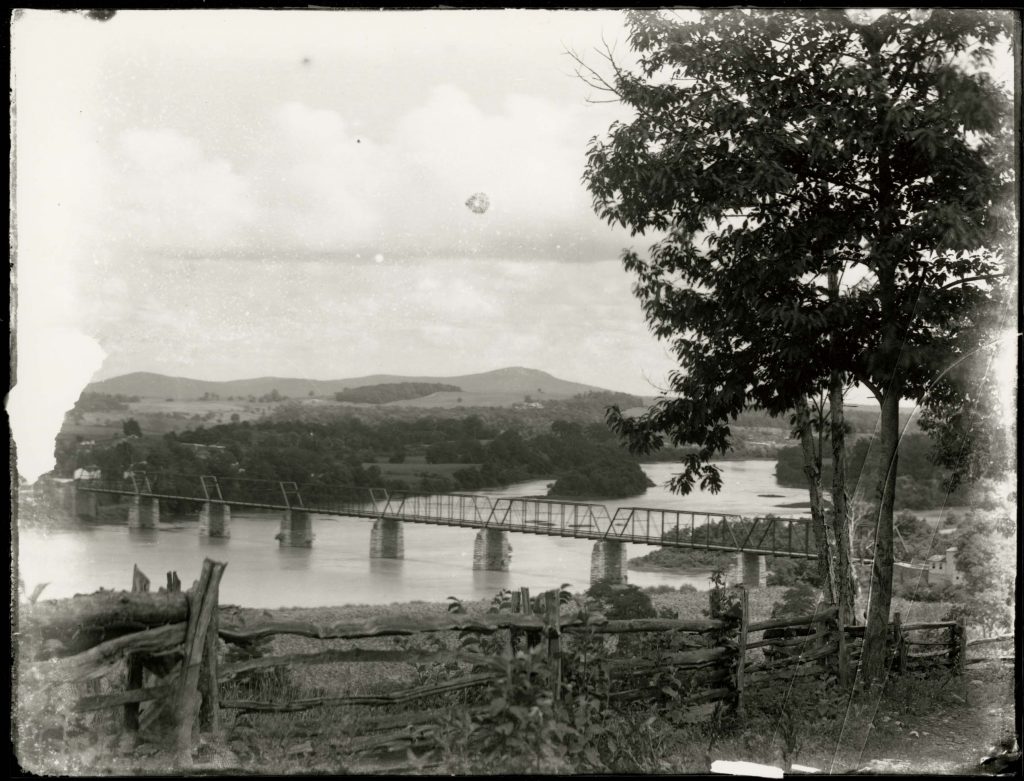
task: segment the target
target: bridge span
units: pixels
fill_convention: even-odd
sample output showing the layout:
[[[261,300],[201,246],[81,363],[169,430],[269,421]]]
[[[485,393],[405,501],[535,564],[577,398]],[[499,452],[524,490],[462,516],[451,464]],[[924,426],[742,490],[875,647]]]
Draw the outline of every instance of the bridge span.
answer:
[[[817,559],[817,542],[809,519],[765,517],[750,518],[727,514],[628,506],[611,510],[603,504],[530,497],[492,497],[473,494],[425,494],[373,488],[334,489],[321,485],[299,485],[293,482],[135,472],[120,479],[76,479],[71,502],[76,516],[95,517],[98,497],[104,495],[127,499],[129,528],[153,528],[159,520],[161,503],[199,505],[199,528],[201,536],[230,537],[231,509],[255,509],[281,512],[281,526],[276,538],[281,546],[310,547],[314,541],[313,516],[340,516],[372,520],[370,557],[403,558],[404,550],[403,522],[478,529],[474,545],[474,569],[508,570],[511,559],[509,532],[593,540],[592,581],[626,582],[625,543],[736,553],[738,574],[746,586],[763,585],[766,556]]]

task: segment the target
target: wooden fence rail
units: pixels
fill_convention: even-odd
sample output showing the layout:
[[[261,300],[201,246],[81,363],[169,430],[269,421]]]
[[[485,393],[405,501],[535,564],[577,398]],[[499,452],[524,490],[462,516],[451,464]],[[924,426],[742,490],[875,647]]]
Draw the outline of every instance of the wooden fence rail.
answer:
[[[712,618],[608,620],[605,616],[561,609],[557,592],[547,592],[539,613],[525,588],[511,594],[511,612],[472,616],[455,613],[433,617],[379,617],[360,622],[263,621],[247,623],[220,614],[217,595],[226,564],[205,560],[198,581],[182,594],[177,573],[168,573],[166,589],[150,593],[150,581],[136,566],[130,592],[105,592],[38,604],[25,611],[21,635],[50,642],[60,656],[23,665],[25,680],[51,685],[96,680],[126,664],[125,690],[79,697],[73,708],[81,713],[122,707],[126,729],[160,733],[187,765],[197,730],[218,733],[221,711],[289,713],[336,706],[393,706],[422,701],[499,682],[504,675],[494,656],[458,649],[437,650],[350,648],[262,656],[227,662],[218,659],[218,640],[250,649],[258,641],[281,634],[325,640],[355,640],[451,632],[492,635],[503,631],[506,658],[512,656],[523,641],[546,661],[554,699],[575,670],[563,670],[563,658],[589,642],[628,643],[630,635],[645,633],[664,638],[654,643],[661,650],[605,659],[606,697],[610,702],[666,701],[662,675],[684,682],[667,704],[696,722],[724,705],[740,712],[749,689],[812,676],[835,675],[845,687],[860,657],[865,627],[843,625],[834,606],[809,615],[750,622],[746,591],[740,588],[730,612],[722,613],[723,593],[711,592]],[[455,664],[459,671],[454,679],[384,693],[307,697],[277,703],[221,694],[220,686],[248,673],[299,665],[352,664]],[[967,641],[963,622],[902,623],[899,612],[888,629],[894,670],[901,673],[940,666],[962,674],[968,647],[1014,639],[1011,635]],[[361,718],[359,726],[369,732],[427,723],[422,711]],[[361,749],[396,739],[396,735],[361,736]]]

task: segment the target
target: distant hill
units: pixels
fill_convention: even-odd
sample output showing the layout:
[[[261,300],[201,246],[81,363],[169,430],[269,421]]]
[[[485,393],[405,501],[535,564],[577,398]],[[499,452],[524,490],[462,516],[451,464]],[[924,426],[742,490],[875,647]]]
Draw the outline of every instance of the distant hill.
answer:
[[[338,392],[365,386],[402,383],[444,384],[458,387],[466,394],[497,394],[523,396],[530,395],[541,401],[545,398],[566,398],[583,393],[608,390],[593,386],[562,380],[542,371],[519,367],[511,367],[483,373],[452,377],[420,377],[393,375],[373,375],[348,379],[324,380],[272,377],[225,381],[207,381],[142,372],[128,374],[92,383],[85,388],[85,392],[137,396],[141,398],[187,400],[199,399],[207,394],[217,394],[223,399],[230,397],[264,396],[276,390],[280,395],[295,398],[312,396],[331,398]]]

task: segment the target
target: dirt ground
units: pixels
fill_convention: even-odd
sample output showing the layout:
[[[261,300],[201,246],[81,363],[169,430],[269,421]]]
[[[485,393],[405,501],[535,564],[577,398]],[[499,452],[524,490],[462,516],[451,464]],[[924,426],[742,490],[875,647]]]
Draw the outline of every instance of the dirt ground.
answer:
[[[1012,663],[993,659],[968,666],[965,676],[892,681],[873,713],[850,713],[838,739],[831,744],[810,747],[799,753],[795,762],[832,774],[860,772],[931,774],[982,774],[981,760],[986,757],[1002,753],[1014,742],[1016,710],[1014,700]]]

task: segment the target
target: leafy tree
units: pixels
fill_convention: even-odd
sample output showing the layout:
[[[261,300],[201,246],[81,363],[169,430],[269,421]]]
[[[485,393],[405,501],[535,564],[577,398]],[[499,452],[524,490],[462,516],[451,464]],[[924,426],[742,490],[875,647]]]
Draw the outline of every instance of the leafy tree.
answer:
[[[613,124],[606,139],[591,142],[585,177],[599,215],[636,233],[662,233],[646,261],[631,250],[623,258],[654,334],[670,342],[681,369],[670,376],[671,393],[637,419],[610,410],[610,423],[639,451],[655,450],[665,442],[696,445],[672,485],[679,491],[720,488],[721,477],[710,461],[730,448],[730,420],[750,406],[782,415],[804,397],[832,391],[836,380],[867,387],[879,402],[881,459],[871,598],[862,669],[868,680],[881,678],[892,585],[892,515],[896,486],[900,399],[909,398],[925,402],[950,362],[984,345],[980,319],[1007,286],[1008,263],[998,249],[1007,244],[1013,177],[1008,98],[979,67],[1007,32],[1011,17],[1003,11],[892,9],[868,24],[858,24],[837,8],[793,13],[752,10],[705,10],[694,20],[647,12],[629,13],[630,43],[640,56],[638,74],[615,67],[613,80],[600,82],[636,113],[633,122]]]
[[[140,425],[134,418],[130,418],[122,422],[122,429],[125,436],[130,436],[141,437],[142,433]]]

